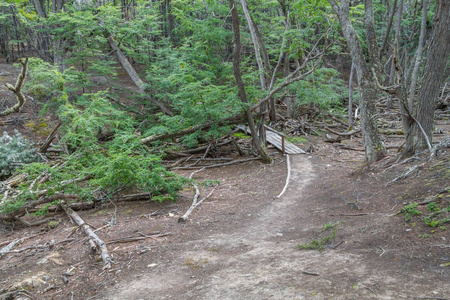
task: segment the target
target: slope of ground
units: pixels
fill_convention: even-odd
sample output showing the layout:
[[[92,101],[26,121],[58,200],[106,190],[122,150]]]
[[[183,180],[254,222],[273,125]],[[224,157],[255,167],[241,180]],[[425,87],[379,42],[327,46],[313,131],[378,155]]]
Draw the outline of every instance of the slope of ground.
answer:
[[[312,141],[315,151],[309,155],[291,156],[291,177],[288,189],[282,197],[276,198],[283,188],[286,177],[286,158],[277,153],[273,164],[269,165],[253,162],[210,169],[195,174],[196,181],[216,180],[220,182],[209,199],[194,211],[185,224],[176,222],[190,206],[193,189],[185,189],[178,203],[143,202],[107,204],[99,208],[78,213],[107,243],[114,260],[113,268],[104,270],[97,256],[90,253],[86,238],[63,213],[55,214],[56,226],[29,227],[0,224],[0,249],[15,239],[26,238],[10,252],[0,258],[0,299],[19,297],[23,299],[296,299],[446,299],[450,288],[450,236],[447,222],[435,227],[426,226],[422,218],[434,214],[423,204],[415,208],[421,215],[396,214],[411,201],[420,202],[432,198],[442,207],[448,206],[450,155],[445,153],[430,161],[411,161],[383,172],[395,153],[368,169],[362,166],[363,152],[353,150],[362,148],[359,137],[345,142],[347,148],[323,142],[318,138]],[[20,120],[1,129],[10,131],[17,128],[26,135],[36,137],[21,120],[23,112],[7,118]],[[308,243],[323,240],[323,251],[298,249],[297,245]],[[388,183],[415,165],[419,165],[418,170],[407,178]],[[402,137],[385,136],[386,144],[400,144]],[[201,188],[201,197],[206,196],[214,187],[206,182]],[[114,226],[109,224],[116,208],[118,220]],[[24,111],[36,115],[29,102]],[[324,237],[331,236],[335,229],[335,237],[325,242]],[[190,176],[190,172],[180,170],[181,175]],[[9,76],[7,82],[14,82],[14,76]],[[448,132],[448,127],[443,127],[443,133]]]

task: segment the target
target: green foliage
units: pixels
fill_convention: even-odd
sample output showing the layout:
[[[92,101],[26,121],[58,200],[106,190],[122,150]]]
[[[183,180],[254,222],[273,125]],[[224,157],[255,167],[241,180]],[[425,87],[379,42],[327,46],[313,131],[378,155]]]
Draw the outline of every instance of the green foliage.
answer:
[[[206,187],[215,186],[220,186],[220,181],[218,180],[203,180],[201,183],[201,185]]]
[[[249,139],[252,137],[248,135],[245,135],[247,134],[240,132],[236,132],[238,133],[234,133],[233,136],[238,138],[241,139]]]
[[[339,74],[336,70],[327,68],[320,68],[306,78],[291,86],[291,91],[297,93],[298,97],[295,104],[298,106],[306,104],[312,103],[329,112],[338,111],[342,111],[342,105],[343,101],[348,95],[348,90],[342,79],[339,78]]]
[[[427,209],[431,212],[436,212],[440,211],[440,209],[437,203],[435,202],[431,202],[427,205]]]
[[[3,136],[0,136],[0,179],[7,177],[13,174],[14,171],[19,168],[23,165],[40,160],[32,143],[24,138],[16,129],[14,136],[9,136],[7,132],[3,132]]]
[[[337,229],[334,229],[331,233],[331,234],[324,237],[319,240],[317,239],[312,240],[310,243],[306,244],[299,244],[298,243],[297,248],[303,250],[315,250],[322,251],[326,248],[323,246],[325,246],[331,242],[335,239],[337,233]]]
[[[422,212],[418,210],[417,209],[418,203],[414,202],[411,203],[405,206],[404,207],[401,211],[400,213],[405,215],[405,221],[410,221],[412,220],[412,216],[417,216],[422,214]]]

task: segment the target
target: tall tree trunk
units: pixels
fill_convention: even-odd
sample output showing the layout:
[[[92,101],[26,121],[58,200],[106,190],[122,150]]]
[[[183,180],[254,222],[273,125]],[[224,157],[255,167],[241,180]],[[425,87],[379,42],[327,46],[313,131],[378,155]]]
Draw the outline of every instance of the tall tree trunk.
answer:
[[[423,10],[420,35],[419,42],[414,63],[414,68],[412,74],[411,82],[408,100],[408,108],[411,112],[414,105],[414,101],[419,72],[420,64],[421,66],[423,52],[425,41],[426,25],[428,10],[428,0],[423,0]]]
[[[353,62],[356,70],[361,96],[360,102],[361,118],[361,128],[363,135],[365,150],[365,154],[367,162],[374,162],[381,158],[385,153],[385,148],[381,141],[375,119],[376,109],[375,104],[376,90],[373,78],[364,58],[360,42],[350,20],[349,11],[349,0],[341,0],[341,6],[338,5],[335,0],[328,0],[334,11],[339,18],[343,33],[348,45]]]
[[[231,12],[232,18],[232,22],[234,37],[233,64],[233,70],[241,101],[246,105],[245,111],[248,124],[251,132],[252,138],[253,146],[262,159],[266,163],[270,163],[271,159],[268,155],[263,144],[259,141],[257,133],[251,112],[250,106],[249,106],[243,82],[241,77],[240,66],[240,51],[241,47],[240,43],[240,39],[239,18],[236,6],[234,0],[228,0]]]
[[[260,78],[261,89],[267,90],[268,85],[267,78],[265,70],[268,63],[268,59],[267,52],[264,56],[265,47],[263,45],[262,39],[260,35],[256,25],[249,12],[247,5],[246,0],[241,0],[241,4],[243,8],[244,13],[251,35],[254,46],[255,53],[255,57],[257,62]],[[260,112],[261,114],[257,130],[258,132],[259,139],[262,144],[265,144],[265,130],[264,126],[265,116],[265,112],[268,106],[265,102],[260,108]],[[262,56],[267,58],[267,62],[262,60]]]
[[[395,12],[397,8],[397,1],[399,0],[394,0],[393,7],[392,5],[392,10],[390,16],[387,26],[384,39],[380,51],[380,56],[382,56],[384,51],[385,50],[387,45],[387,41],[389,36],[392,25]],[[389,4],[389,0],[385,2],[387,2],[387,4]]]
[[[427,136],[431,143],[433,127],[435,107],[437,98],[444,76],[445,67],[450,54],[450,2],[447,0],[437,0],[434,26],[431,42],[427,56],[424,69],[424,76],[422,82],[422,87],[419,93],[417,106],[414,115],[417,122],[412,123],[411,129],[406,138],[406,143],[403,154],[409,155],[419,151],[427,147]],[[422,128],[425,133],[422,132]]]

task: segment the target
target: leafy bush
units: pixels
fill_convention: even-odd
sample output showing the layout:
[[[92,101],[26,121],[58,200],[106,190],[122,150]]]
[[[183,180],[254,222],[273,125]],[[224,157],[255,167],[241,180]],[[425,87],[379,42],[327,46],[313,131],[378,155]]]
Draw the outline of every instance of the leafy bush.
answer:
[[[348,88],[339,77],[339,74],[336,70],[327,68],[320,68],[310,75],[305,80],[301,80],[290,88],[292,92],[297,93],[298,98],[294,104],[298,106],[310,103],[330,112],[334,110],[342,110],[343,99],[348,96]]]
[[[32,143],[24,138],[16,129],[14,136],[10,137],[6,131],[0,138],[0,179],[10,176],[14,171],[22,166],[22,165],[37,161],[39,160],[39,156],[36,154],[36,150],[32,147]]]
[[[29,189],[29,183],[42,174],[48,174],[49,180],[41,184],[40,189],[46,189],[48,196],[58,191],[78,194],[80,198],[87,199],[106,194],[111,195],[122,189],[134,189],[151,193],[156,201],[175,200],[178,192],[187,181],[187,180],[165,169],[160,163],[160,157],[150,153],[149,149],[141,144],[138,137],[134,133],[134,121],[130,116],[123,112],[114,108],[110,102],[105,98],[106,92],[101,91],[93,94],[85,94],[75,99],[74,103],[61,99],[57,113],[63,124],[61,128],[63,135],[62,141],[68,148],[70,155],[66,156],[63,164],[52,166],[46,163],[36,163],[26,166],[23,170],[28,176],[29,182],[21,187],[24,191]],[[60,182],[66,182],[62,186]]]

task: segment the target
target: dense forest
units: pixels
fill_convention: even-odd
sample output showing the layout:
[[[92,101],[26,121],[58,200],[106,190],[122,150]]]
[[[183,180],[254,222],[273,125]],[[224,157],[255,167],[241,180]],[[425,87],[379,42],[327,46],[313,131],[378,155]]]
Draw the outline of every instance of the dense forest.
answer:
[[[270,285],[269,274],[287,287],[278,295],[299,295],[297,275],[311,277],[308,288],[314,297],[316,284],[328,276],[330,283],[337,278],[335,294],[360,293],[370,299],[383,294],[376,283],[368,285],[373,274],[360,272],[365,279],[355,278],[348,264],[376,269],[379,282],[389,281],[394,271],[402,270],[392,296],[405,299],[426,287],[437,286],[422,293],[445,294],[449,260],[438,247],[449,247],[446,223],[450,222],[449,154],[448,122],[450,115],[450,0],[441,0],[0,0],[0,205],[0,299],[38,299],[29,293],[55,293],[45,299],[69,298],[86,299],[94,291],[109,290],[119,277],[155,269],[157,283],[181,278],[183,284],[201,276],[212,264],[217,268],[206,276],[214,289],[235,279],[241,283],[259,276],[253,268],[262,268],[260,281],[251,284]],[[41,265],[58,275],[43,275],[41,290],[14,284],[41,268],[39,255],[52,250],[65,262]],[[328,256],[299,256],[291,244],[307,237],[313,241],[294,247],[296,251],[344,248]],[[194,223],[188,215],[214,193],[216,207],[205,207],[206,217]],[[285,140],[307,150],[291,160],[285,153]],[[186,291],[193,291],[190,298],[166,285],[171,294],[195,300],[204,292],[186,284]],[[233,257],[240,257],[242,269],[226,280]],[[281,140],[280,154],[268,146],[269,132]],[[143,245],[144,240],[157,242],[174,232],[173,244]],[[123,290],[123,297],[114,295],[107,299],[131,299],[137,290]],[[195,237],[203,247],[198,257],[188,239]],[[401,295],[398,287],[420,280],[420,284]],[[298,262],[288,269],[295,280],[287,283],[285,271],[291,260]],[[316,287],[327,296],[329,282]],[[213,230],[233,232],[218,239]],[[106,245],[132,243],[128,248],[112,247]],[[79,250],[83,245],[89,243],[89,255]],[[94,252],[101,258],[90,266]],[[407,178],[412,185],[395,185]],[[148,278],[143,278],[144,294]],[[208,299],[234,299],[218,296]],[[340,291],[344,281],[348,290]]]
[[[3,0],[0,4],[0,53],[9,63],[18,63],[22,70],[15,84],[6,86],[16,98],[16,103],[1,106],[2,119],[21,110],[28,98],[38,103],[42,114],[55,120],[47,139],[36,152],[19,133],[0,137],[0,178],[8,184],[1,185],[0,219],[6,222],[16,221],[30,209],[39,206],[42,213],[59,200],[107,202],[120,191],[129,190],[150,194],[154,201],[175,200],[179,189],[191,181],[168,170],[161,162],[167,156],[198,150],[208,151],[217,144],[234,142],[236,124],[247,124],[252,137],[251,152],[267,164],[272,160],[266,148],[264,125],[292,118],[299,118],[304,125],[316,118],[329,125],[337,121],[346,126],[347,135],[362,131],[366,161],[369,165],[384,157],[386,148],[380,136],[378,123],[388,115],[402,120],[404,139],[399,155],[406,158],[425,150],[434,151],[433,137],[435,110],[438,104],[448,112],[448,88],[450,41],[450,3],[445,0],[283,0],[274,1],[244,0],[237,1],[135,0],[107,1],[75,0]],[[309,114],[299,114],[305,110],[313,111]]]

